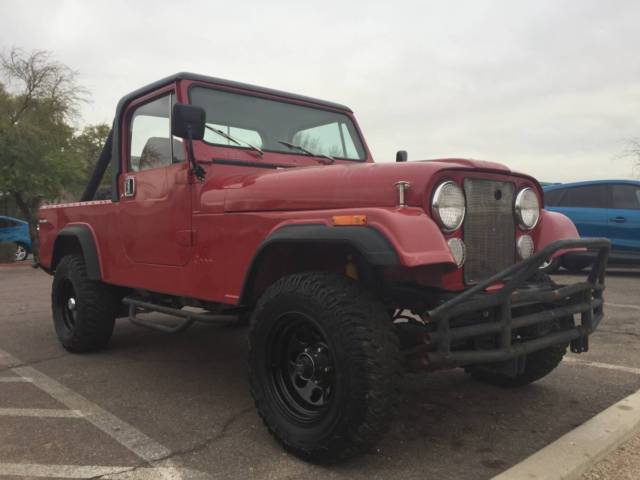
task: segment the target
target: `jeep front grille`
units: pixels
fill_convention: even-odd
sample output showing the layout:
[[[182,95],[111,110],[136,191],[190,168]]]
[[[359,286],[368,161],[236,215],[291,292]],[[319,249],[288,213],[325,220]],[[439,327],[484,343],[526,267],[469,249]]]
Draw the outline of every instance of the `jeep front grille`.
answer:
[[[466,215],[464,223],[464,239],[467,250],[467,257],[464,267],[464,279],[467,284],[479,282],[506,268],[515,262],[515,224],[513,212],[514,190],[514,184],[510,182],[472,178],[468,178],[463,181],[466,198]]]

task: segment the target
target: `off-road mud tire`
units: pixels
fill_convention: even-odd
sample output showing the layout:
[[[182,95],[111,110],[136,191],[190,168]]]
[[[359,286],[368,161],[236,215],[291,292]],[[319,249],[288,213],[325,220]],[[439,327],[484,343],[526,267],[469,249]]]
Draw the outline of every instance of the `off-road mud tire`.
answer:
[[[71,352],[80,353],[99,350],[106,347],[112,335],[116,316],[119,310],[119,296],[115,287],[88,278],[84,259],[82,255],[72,254],[62,258],[55,271],[52,289],[52,310],[55,329],[58,337],[64,348]],[[69,288],[71,288],[74,295],[75,304],[73,320],[68,319],[72,311],[68,310]]]
[[[514,388],[526,386],[544,377],[550,373],[559,365],[567,350],[567,345],[555,345],[529,354],[527,355],[525,367],[523,372],[515,376],[510,376],[503,373],[497,372],[485,367],[468,367],[464,370],[474,379],[481,382],[505,388]]]
[[[593,259],[577,258],[573,258],[569,256],[564,256],[561,262],[563,268],[569,272],[573,274],[577,274],[583,271],[587,267],[593,263]]]
[[[280,279],[267,290],[258,303],[252,319],[249,338],[249,373],[251,390],[258,412],[269,431],[286,450],[307,461],[318,463],[334,463],[369,450],[387,430],[393,415],[401,369],[398,339],[392,328],[391,320],[383,305],[356,281],[332,273],[312,272],[291,275]],[[319,417],[305,423],[291,416],[281,404],[273,379],[278,368],[269,363],[270,342],[285,320],[295,314],[290,312],[296,312],[312,322],[326,339],[327,350],[331,353],[335,370],[333,395]],[[300,325],[295,319],[288,324]]]

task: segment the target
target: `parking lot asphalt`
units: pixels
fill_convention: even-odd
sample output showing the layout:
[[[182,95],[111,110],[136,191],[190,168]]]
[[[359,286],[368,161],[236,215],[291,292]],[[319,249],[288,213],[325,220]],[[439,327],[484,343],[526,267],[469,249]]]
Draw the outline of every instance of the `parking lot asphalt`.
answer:
[[[0,267],[0,479],[53,478],[165,478],[372,479],[488,479],[520,461],[640,387],[640,270],[615,270],[608,276],[606,318],[592,339],[590,353],[570,356],[548,378],[522,389],[504,390],[477,383],[459,369],[427,375],[407,375],[402,384],[402,399],[392,429],[375,450],[338,466],[320,467],[306,464],[283,452],[270,437],[255,412],[246,381],[246,328],[197,325],[180,336],[170,336],[131,325],[124,319],[119,320],[109,349],[89,355],[70,355],[59,345],[53,330],[50,309],[50,276],[23,265]],[[557,282],[574,280],[573,276],[557,275]]]

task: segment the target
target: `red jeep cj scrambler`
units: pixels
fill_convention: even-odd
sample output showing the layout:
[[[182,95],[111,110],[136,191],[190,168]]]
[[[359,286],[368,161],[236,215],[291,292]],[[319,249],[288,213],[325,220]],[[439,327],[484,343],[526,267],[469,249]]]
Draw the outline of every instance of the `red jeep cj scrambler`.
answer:
[[[573,352],[587,351],[589,337],[603,317],[604,271],[610,243],[605,239],[579,239],[574,225],[563,215],[542,210],[543,192],[536,180],[495,163],[458,159],[406,162],[406,152],[398,152],[397,163],[374,163],[350,108],[303,96],[183,72],[139,89],[119,101],[112,130],[80,203],[43,206],[38,217],[42,268],[53,274],[52,308],[56,332],[66,350],[82,353],[107,346],[117,317],[127,317],[134,323],[169,332],[181,332],[195,322],[213,323],[250,321],[249,382],[258,412],[271,433],[288,451],[313,462],[335,462],[370,448],[388,428],[401,372],[463,367],[474,379],[506,387],[522,386],[544,377],[559,364],[569,344]],[[593,265],[586,281],[565,286],[555,285],[538,268],[548,260],[573,249],[593,250]],[[110,199],[96,200],[98,187],[109,163],[113,172]],[[180,317],[174,327],[137,316],[151,311]]]

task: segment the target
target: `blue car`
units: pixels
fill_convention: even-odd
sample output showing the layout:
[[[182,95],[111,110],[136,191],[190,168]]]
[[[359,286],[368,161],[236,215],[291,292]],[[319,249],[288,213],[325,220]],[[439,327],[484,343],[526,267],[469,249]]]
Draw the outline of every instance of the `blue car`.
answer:
[[[602,180],[550,185],[544,188],[546,210],[559,212],[570,218],[576,226],[582,237],[605,237],[610,239],[612,246],[608,264],[640,265],[640,181],[626,180]],[[556,269],[560,262],[568,271],[578,271],[586,267],[590,262],[587,254],[571,253],[556,262]]]
[[[32,248],[31,238],[29,232],[29,227],[27,222],[12,217],[0,216],[0,243],[9,243],[14,244],[16,249],[15,254],[16,261],[22,261],[26,260]]]

